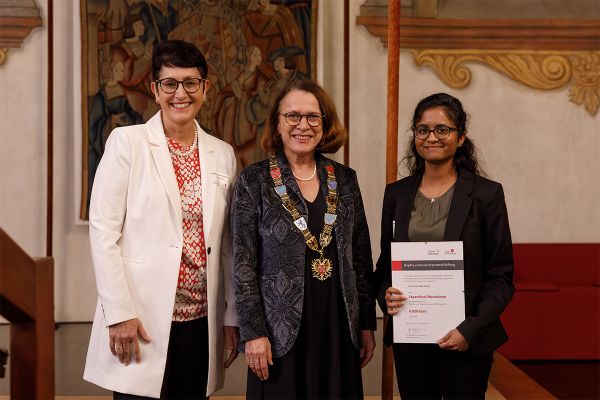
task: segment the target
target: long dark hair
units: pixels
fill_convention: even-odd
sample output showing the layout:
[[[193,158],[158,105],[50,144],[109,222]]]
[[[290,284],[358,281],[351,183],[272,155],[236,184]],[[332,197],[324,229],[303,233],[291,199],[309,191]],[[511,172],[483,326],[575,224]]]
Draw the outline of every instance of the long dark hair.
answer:
[[[458,129],[458,137],[465,135],[467,131],[467,122],[468,116],[464,110],[461,102],[457,98],[445,93],[435,93],[421,100],[417,105],[415,109],[412,121],[411,130],[414,132],[416,125],[421,119],[425,111],[432,108],[439,107],[443,108],[448,118],[455,124]],[[477,156],[477,150],[475,144],[470,140],[468,136],[464,138],[462,145],[457,148],[453,158],[453,164],[456,170],[464,168],[472,173],[485,176]],[[403,159],[406,163],[408,169],[411,175],[416,174],[422,174],[425,169],[425,160],[417,153],[415,142],[415,137],[413,133],[409,146]]]

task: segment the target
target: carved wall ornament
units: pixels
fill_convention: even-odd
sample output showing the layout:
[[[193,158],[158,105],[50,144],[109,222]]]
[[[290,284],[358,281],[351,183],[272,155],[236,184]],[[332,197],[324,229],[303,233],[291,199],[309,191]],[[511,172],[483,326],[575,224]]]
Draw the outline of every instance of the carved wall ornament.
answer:
[[[529,87],[541,90],[551,90],[560,88],[572,83],[569,93],[570,101],[578,105],[583,105],[591,116],[596,115],[600,106],[600,51],[550,51],[528,50],[476,50],[462,49],[458,50],[444,49],[428,49],[426,50],[412,50],[416,65],[429,67],[449,86],[458,89],[466,87],[471,82],[471,71],[465,64],[472,62],[482,63]]]
[[[583,104],[588,112],[595,116],[600,106],[600,52],[585,52],[575,56],[573,62],[573,67],[575,83],[571,86],[569,94],[570,100],[576,104],[581,105]]]

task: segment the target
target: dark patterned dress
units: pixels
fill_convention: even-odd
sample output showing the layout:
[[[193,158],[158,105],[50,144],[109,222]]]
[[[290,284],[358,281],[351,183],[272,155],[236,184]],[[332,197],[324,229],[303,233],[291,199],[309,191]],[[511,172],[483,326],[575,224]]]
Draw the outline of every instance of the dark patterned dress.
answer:
[[[333,261],[333,269],[331,277],[322,282],[312,276],[311,267],[312,261],[319,257],[318,253],[306,248],[304,284],[304,305],[299,333],[291,350],[282,357],[273,359],[274,366],[269,366],[269,379],[263,382],[248,369],[247,399],[348,399],[363,398],[363,393],[359,351],[352,344],[341,288],[336,248],[335,236],[325,250],[324,256]],[[313,203],[305,200],[308,211],[308,228],[317,238],[323,229],[326,204],[323,194],[321,190]]]

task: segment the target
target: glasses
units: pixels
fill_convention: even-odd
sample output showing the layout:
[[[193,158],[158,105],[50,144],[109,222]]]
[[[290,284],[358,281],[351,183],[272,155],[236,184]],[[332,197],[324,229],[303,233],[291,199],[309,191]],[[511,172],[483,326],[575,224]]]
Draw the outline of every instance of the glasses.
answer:
[[[294,112],[290,112],[286,113],[279,113],[284,116],[287,123],[291,126],[298,126],[301,122],[302,118],[306,118],[308,125],[312,127],[317,127],[321,125],[322,121],[325,116],[321,114],[311,113],[313,114],[301,114]]]
[[[171,94],[176,92],[180,84],[181,84],[184,89],[187,93],[193,93],[197,92],[200,88],[202,84],[207,79],[199,78],[187,78],[182,81],[179,81],[172,78],[166,78],[155,81],[160,86],[164,93]]]
[[[435,137],[439,140],[447,139],[452,131],[459,131],[459,129],[442,125],[438,125],[431,129],[425,125],[419,125],[419,126],[412,128],[416,138],[424,140],[428,138],[431,132],[433,132]]]

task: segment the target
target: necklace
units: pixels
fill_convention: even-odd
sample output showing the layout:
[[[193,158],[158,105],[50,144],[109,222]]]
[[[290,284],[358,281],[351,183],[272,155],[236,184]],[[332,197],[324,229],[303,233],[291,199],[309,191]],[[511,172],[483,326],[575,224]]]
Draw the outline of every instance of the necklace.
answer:
[[[301,216],[293,202],[288,195],[286,186],[282,183],[281,170],[274,154],[270,159],[270,174],[274,183],[274,190],[281,199],[284,207],[291,215],[295,226],[300,230],[308,247],[319,254],[319,258],[312,261],[311,266],[312,276],[322,282],[331,276],[333,265],[332,260],[325,258],[323,254],[324,250],[331,242],[333,225],[337,217],[336,213],[337,201],[337,183],[335,178],[334,169],[331,164],[326,164],[328,193],[327,200],[327,210],[324,215],[324,226],[318,240],[309,230],[305,219]]]
[[[299,177],[292,172],[292,174],[296,179],[300,181],[304,181],[304,182],[312,180],[316,174],[316,161],[315,164],[312,174],[307,178],[303,178]]]
[[[438,192],[434,197],[428,198],[429,199],[431,204],[435,203],[436,199],[440,196],[441,193],[442,195],[442,192]],[[428,197],[426,196],[425,196],[426,198]]]
[[[198,142],[198,133],[197,128],[195,122],[194,125],[194,138],[192,143],[190,147],[185,151],[173,148],[169,141],[168,140],[168,145],[170,153],[177,156],[182,157],[186,157],[193,153],[197,148]]]
[[[443,189],[435,194],[433,198],[432,196],[431,198],[427,196],[421,192],[421,193],[424,197],[430,201],[430,205],[431,204],[435,203],[436,200],[444,195],[455,185],[453,184],[450,188],[446,189],[446,191]]]

